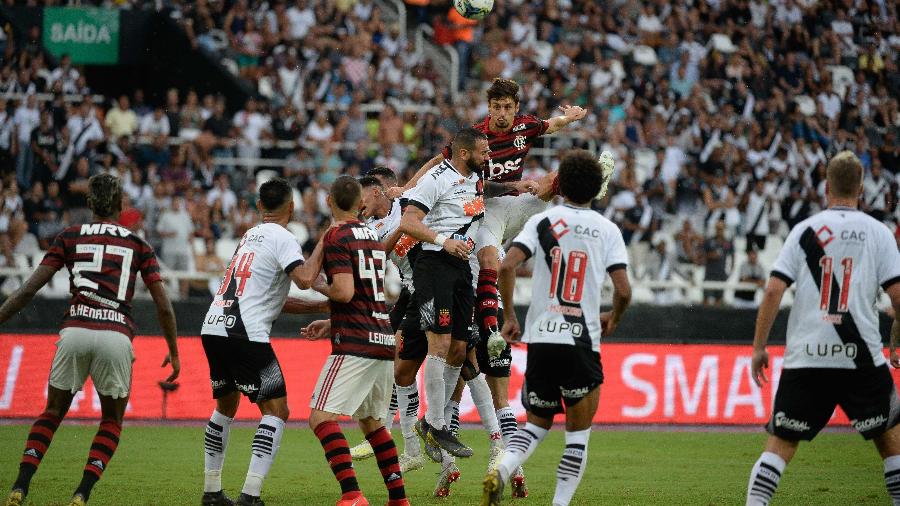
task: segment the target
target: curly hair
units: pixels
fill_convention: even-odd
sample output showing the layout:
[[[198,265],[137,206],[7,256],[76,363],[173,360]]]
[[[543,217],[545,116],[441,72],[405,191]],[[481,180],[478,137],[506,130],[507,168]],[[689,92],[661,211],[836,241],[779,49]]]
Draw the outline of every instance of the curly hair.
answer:
[[[569,200],[577,204],[584,204],[590,202],[600,191],[603,181],[602,170],[595,156],[587,150],[574,150],[567,153],[560,163],[558,176],[560,193]]]
[[[515,81],[501,78],[495,78],[487,91],[487,96],[488,102],[495,99],[510,98],[517,104],[519,103],[519,86]]]
[[[98,218],[109,218],[120,212],[122,208],[122,187],[119,178],[113,175],[104,173],[92,176],[89,180],[89,193],[87,197],[88,206]]]

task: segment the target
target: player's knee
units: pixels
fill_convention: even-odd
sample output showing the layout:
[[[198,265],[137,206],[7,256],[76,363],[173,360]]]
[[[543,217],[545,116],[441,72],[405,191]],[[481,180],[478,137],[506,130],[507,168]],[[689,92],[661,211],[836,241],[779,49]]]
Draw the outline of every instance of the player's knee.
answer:
[[[456,342],[453,343],[447,353],[446,357],[446,361],[449,365],[454,366],[462,366],[463,362],[465,361],[466,357],[465,343],[460,341],[462,344],[462,346],[455,345]]]
[[[468,359],[465,359],[463,363],[461,370],[461,376],[464,381],[469,381],[476,378],[479,374],[479,371],[476,364],[475,364]]]
[[[415,380],[416,370],[401,362],[395,363],[394,372],[394,380],[396,385],[401,386],[407,386],[412,385]]]

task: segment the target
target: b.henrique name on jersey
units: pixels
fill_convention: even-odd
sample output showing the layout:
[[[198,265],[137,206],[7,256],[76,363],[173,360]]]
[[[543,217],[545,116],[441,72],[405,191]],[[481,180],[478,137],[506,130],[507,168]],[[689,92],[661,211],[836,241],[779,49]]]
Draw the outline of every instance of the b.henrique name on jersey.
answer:
[[[161,280],[160,271],[154,251],[143,239],[117,224],[105,222],[96,222],[68,227],[56,237],[40,264],[58,269],[66,266],[70,272],[70,306],[63,319],[61,328],[76,327],[98,330],[114,330],[133,338],[135,328],[131,313],[131,307],[137,272],[141,275],[146,286]]]
[[[204,321],[201,334],[249,340],[255,342],[268,342],[272,324],[281,312],[290,289],[290,271],[304,263],[301,247],[295,236],[285,228],[275,223],[262,223],[248,230],[242,238],[225,272],[222,283],[213,300]]]
[[[389,319],[384,290],[384,282],[387,256],[376,232],[359,221],[350,221],[330,229],[323,238],[324,254],[324,268],[330,284],[336,274],[348,273],[353,275],[354,295],[348,303],[330,301],[332,355],[350,355],[383,360],[393,360],[395,340]]]
[[[900,281],[900,254],[893,236],[886,226],[864,213],[851,208],[832,207],[805,220],[792,229],[773,267],[772,275],[790,284],[796,283],[796,290],[787,328],[787,342],[784,358],[784,368],[829,368],[852,369],[876,367],[887,363],[883,353],[876,302],[879,295],[879,286],[886,288]]]
[[[408,191],[408,205],[416,206],[426,214],[422,223],[438,234],[444,234],[454,239],[465,241],[472,247],[484,214],[483,182],[479,174],[473,172],[466,177],[459,173],[449,160],[445,159],[438,165],[429,170],[420,180],[416,186]],[[423,250],[441,251],[442,247],[431,243],[422,244]],[[467,261],[452,257],[461,262]]]

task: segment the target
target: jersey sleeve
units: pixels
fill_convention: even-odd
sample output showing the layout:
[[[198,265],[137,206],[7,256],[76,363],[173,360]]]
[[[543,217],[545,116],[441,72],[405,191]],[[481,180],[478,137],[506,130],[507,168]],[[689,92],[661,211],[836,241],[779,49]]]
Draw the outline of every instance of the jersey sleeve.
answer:
[[[791,231],[786,239],[783,247],[776,260],[771,272],[771,276],[778,278],[784,281],[789,285],[793,283],[797,278],[800,265],[803,257],[800,253],[799,238],[800,233],[799,231],[800,227],[798,226]]]
[[[539,220],[539,215],[534,215],[527,221],[522,230],[514,239],[512,243],[512,247],[517,247],[525,253],[527,258],[529,258],[535,254],[539,245],[539,241],[537,228],[537,224]]]
[[[527,126],[526,130],[530,130],[532,128],[537,127],[536,133],[532,133],[531,137],[536,138],[544,135],[547,131],[549,127],[549,120],[544,120],[532,115],[524,115],[524,121]]]
[[[344,273],[352,273],[351,253],[346,240],[340,237],[339,233],[341,229],[333,230],[327,234],[324,240],[324,267],[327,275],[331,280],[335,274]]]
[[[877,256],[877,265],[876,269],[878,278],[878,283],[886,290],[892,285],[900,281],[900,250],[898,250],[897,244],[889,230],[885,227],[879,227],[878,242],[877,244],[879,252]]]
[[[408,205],[412,205],[420,209],[426,214],[433,208],[440,198],[443,192],[443,184],[441,176],[442,173],[433,168],[424,177],[420,179],[416,186],[409,191],[408,200]]]
[[[280,267],[289,275],[293,270],[304,262],[301,246],[295,237],[289,232],[285,231],[285,233],[279,235],[279,239],[275,256]]]
[[[610,273],[617,270],[627,268],[628,262],[628,255],[622,234],[618,227],[613,224],[605,242],[605,254],[604,263],[606,271]]]
[[[40,265],[44,266],[48,266],[58,270],[62,268],[66,265],[66,245],[63,237],[64,231],[55,237],[48,250],[41,262]]]
[[[145,286],[149,286],[153,283],[163,280],[160,273],[160,268],[153,248],[146,243],[142,242],[142,246],[139,253],[138,263],[138,269],[140,272]]]

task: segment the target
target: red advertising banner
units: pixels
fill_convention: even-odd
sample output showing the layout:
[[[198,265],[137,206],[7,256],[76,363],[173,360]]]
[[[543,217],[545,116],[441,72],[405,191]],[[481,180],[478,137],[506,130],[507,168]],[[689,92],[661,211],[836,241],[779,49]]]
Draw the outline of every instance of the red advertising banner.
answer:
[[[770,347],[770,384],[758,389],[751,379],[751,346],[630,344],[607,343],[602,346],[602,361],[606,380],[601,389],[601,402],[595,419],[596,423],[656,424],[764,424],[770,416],[773,391],[777,386],[782,366],[782,347]],[[157,383],[168,375],[168,370],[159,367],[166,352],[164,338],[139,336],[134,340],[135,356],[133,383],[127,418],[135,419],[204,420],[213,409],[206,360],[198,337],[181,338],[179,344],[182,366],[178,389],[165,398]],[[0,335],[0,418],[29,418],[38,415],[45,405],[47,377],[58,337],[54,335]],[[305,420],[309,414],[308,402],[320,369],[330,350],[329,342],[310,342],[294,339],[274,339],[273,344],[285,374],[292,416],[296,420]],[[525,346],[513,349],[513,369],[510,381],[510,404],[522,420],[525,414],[519,399],[526,361]],[[99,418],[99,402],[89,380],[84,390],[76,396],[69,415],[81,418]],[[477,413],[467,391],[460,405],[462,421],[478,422]],[[238,413],[239,418],[256,419],[259,415],[255,407],[244,401]],[[831,423],[848,425],[847,417],[838,410]]]

